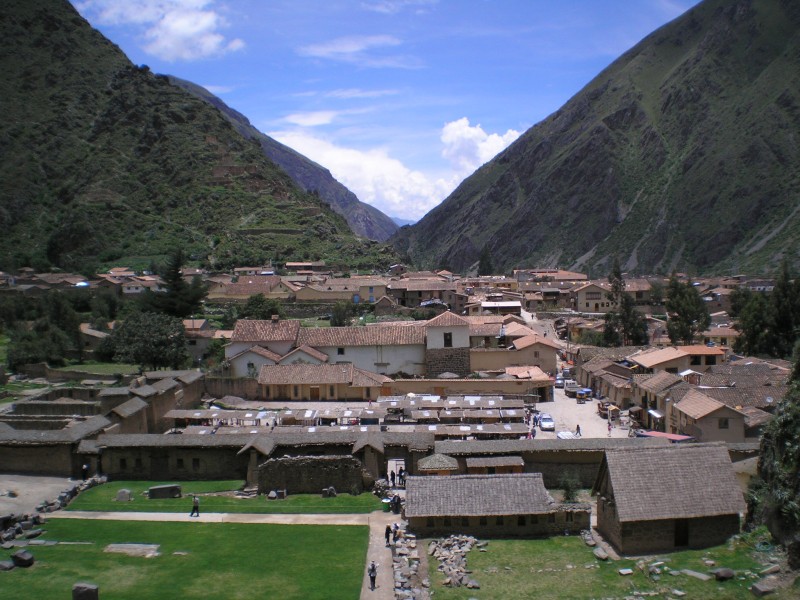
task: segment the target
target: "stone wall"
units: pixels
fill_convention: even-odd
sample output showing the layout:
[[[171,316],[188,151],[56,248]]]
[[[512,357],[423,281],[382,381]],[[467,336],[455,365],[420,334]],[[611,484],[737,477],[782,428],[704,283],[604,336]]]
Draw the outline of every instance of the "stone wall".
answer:
[[[261,495],[272,490],[285,489],[289,494],[310,493],[321,493],[323,488],[334,487],[338,493],[347,493],[356,490],[360,493],[365,488],[361,462],[353,456],[324,456],[290,457],[270,459],[260,465],[258,475],[258,490]]]
[[[72,444],[12,445],[0,445],[0,469],[5,473],[22,473],[34,475],[69,477],[74,476],[74,462],[78,459],[73,457],[73,449]]]
[[[226,479],[246,479],[248,455],[237,455],[238,449],[233,447],[185,448],[175,448],[133,447],[125,448],[111,447],[105,449],[102,458],[101,470],[113,480],[146,480],[163,481],[176,480],[180,481]]]
[[[429,378],[434,378],[443,373],[449,372],[457,374],[461,377],[467,377],[470,373],[470,353],[469,348],[442,348],[440,349],[426,349],[426,376]]]
[[[466,517],[457,515],[449,517],[417,517],[409,519],[409,528],[419,536],[437,536],[457,533],[489,538],[496,537],[547,537],[555,535],[564,535],[565,531],[572,535],[578,535],[581,530],[590,529],[591,506],[587,504],[562,505],[558,510],[548,514],[491,516],[484,517],[474,516]]]
[[[523,455],[525,462],[525,472],[542,474],[545,487],[549,489],[560,487],[560,481],[565,472],[573,472],[579,478],[581,487],[588,488],[592,487],[597,476],[598,470],[604,455],[604,449],[593,451],[555,451],[528,452]]]

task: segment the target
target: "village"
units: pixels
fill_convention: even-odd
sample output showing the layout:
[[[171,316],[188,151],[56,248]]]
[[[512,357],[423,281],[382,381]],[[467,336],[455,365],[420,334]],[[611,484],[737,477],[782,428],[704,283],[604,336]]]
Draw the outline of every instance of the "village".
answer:
[[[604,314],[616,308],[608,281],[556,269],[514,271],[513,276],[461,277],[449,272],[411,272],[395,264],[384,274],[341,276],[321,262],[238,268],[225,275],[184,268],[186,281],[199,277],[207,287],[205,312],[260,296],[280,301],[292,316],[236,320],[231,330],[216,328],[205,314],[183,320],[190,358],[185,369],[144,371],[115,378],[33,364],[12,375],[14,380],[47,382],[47,386],[0,406],[0,462],[3,472],[56,478],[159,481],[241,480],[248,494],[276,497],[325,492],[358,494],[378,488],[387,502],[396,496],[398,517],[409,539],[468,534],[480,539],[584,535],[607,556],[633,556],[721,545],[742,531],[746,515],[745,493],[756,470],[761,431],[788,390],[790,363],[737,355],[732,347],[739,332],[729,314],[734,289],[768,293],[775,282],[741,277],[692,280],[708,310],[711,324],[688,345],[669,342],[664,305],[665,278],[628,278],[624,285],[647,324],[648,344],[605,348],[590,343],[604,327]],[[3,273],[0,294],[31,296],[57,291],[108,289],[122,297],[164,291],[163,279],[120,267],[91,279],[69,274]],[[337,302],[357,307],[348,325],[308,327],[308,319],[329,317]],[[425,597],[426,589],[404,574],[383,582],[402,598]],[[81,325],[87,357],[110,333]],[[564,500],[565,476],[586,493],[576,500]],[[225,350],[221,361],[209,363],[209,350],[217,339]],[[387,548],[397,564],[397,545]]]

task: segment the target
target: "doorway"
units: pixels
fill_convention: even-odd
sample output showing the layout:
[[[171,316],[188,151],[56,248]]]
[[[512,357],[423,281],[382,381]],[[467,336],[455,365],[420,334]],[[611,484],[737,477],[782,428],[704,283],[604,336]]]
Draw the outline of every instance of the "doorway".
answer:
[[[675,519],[675,530],[674,543],[675,547],[685,547],[689,545],[689,519]]]

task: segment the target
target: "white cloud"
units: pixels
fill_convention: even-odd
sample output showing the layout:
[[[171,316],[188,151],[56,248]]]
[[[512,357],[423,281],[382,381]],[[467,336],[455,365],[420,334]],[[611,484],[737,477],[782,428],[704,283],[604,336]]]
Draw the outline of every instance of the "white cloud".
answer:
[[[474,127],[470,125],[468,118],[464,117],[457,120],[446,123],[442,130],[440,139],[444,145],[442,156],[449,161],[456,173],[465,177],[493,158],[519,137],[520,132],[510,129],[501,135],[495,133],[487,134],[479,124]]]
[[[418,58],[399,55],[376,56],[375,52],[381,49],[397,47],[402,44],[401,40],[392,35],[366,35],[362,36],[350,36],[337,38],[327,42],[300,47],[297,51],[301,56],[333,60],[355,64],[363,67],[378,68],[420,68],[421,62]]]
[[[385,148],[375,148],[364,151],[339,146],[327,140],[300,131],[270,132],[269,135],[329,169],[336,179],[357,195],[359,199],[372,205],[389,215],[417,220],[441,202],[454,188],[458,180],[433,177],[407,167],[399,160],[390,156]]]
[[[417,13],[429,5],[435,4],[438,0],[371,0],[362,2],[362,7],[367,10],[384,14],[396,14],[407,8],[419,7]]]
[[[338,38],[328,42],[306,46],[299,49],[299,53],[303,55],[322,58],[327,58],[343,60],[373,48],[392,46],[397,46],[401,44],[400,40],[393,36],[387,35],[374,35],[370,36],[351,36]]]
[[[330,91],[325,94],[328,97],[343,99],[364,98],[374,98],[398,94],[397,90],[388,89],[380,90],[364,90],[356,88],[352,88],[348,89],[339,89]]]
[[[338,115],[337,111],[312,111],[314,112],[294,113],[283,118],[286,122],[303,127],[311,127],[330,124]]]
[[[240,50],[246,45],[240,38],[228,40],[220,31],[228,24],[218,11],[210,8],[214,0],[85,0],[77,4],[78,10],[91,14],[98,23],[112,25],[134,24],[145,27],[142,36],[146,41],[143,48],[147,53],[170,62],[178,60],[190,61]]]

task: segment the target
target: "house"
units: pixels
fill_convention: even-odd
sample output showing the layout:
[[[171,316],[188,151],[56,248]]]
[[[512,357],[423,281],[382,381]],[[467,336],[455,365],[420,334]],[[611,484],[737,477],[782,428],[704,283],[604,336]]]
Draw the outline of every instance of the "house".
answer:
[[[413,476],[406,478],[406,493],[405,514],[410,529],[418,535],[444,535],[452,533],[471,534],[483,537],[501,536],[532,537],[577,533],[589,527],[590,507],[585,504],[561,504],[556,502],[545,489],[541,473],[514,473],[516,474],[484,475]]]
[[[360,369],[351,364],[306,364],[298,363],[287,365],[263,365],[259,372],[258,381],[261,391],[261,396],[264,400],[291,401],[318,401],[323,400],[346,401],[352,400],[369,401],[377,399],[381,393],[382,386],[392,381],[388,377]]]
[[[323,283],[309,284],[297,290],[295,294],[296,302],[311,302],[332,303],[343,301],[355,304],[366,303],[374,303],[379,299],[386,295],[386,284],[383,280],[355,278],[344,278],[340,279],[329,279]]]
[[[470,324],[467,319],[448,311],[428,321],[425,327],[426,333],[426,349],[425,353],[426,373],[427,377],[435,377],[443,373],[453,373],[459,376],[465,377],[471,372],[470,359]]]
[[[700,334],[704,343],[708,345],[710,344],[727,347],[732,347],[741,333],[733,327],[721,326],[712,327],[708,329]]]
[[[458,460],[443,454],[437,454],[435,453],[431,455],[419,460],[417,466],[417,470],[421,476],[447,476],[458,472]]]
[[[721,544],[740,530],[740,519],[746,507],[726,446],[719,444],[677,444],[654,448],[608,449],[602,462],[592,492],[597,498],[597,530],[620,552],[626,554],[644,554],[688,548],[702,548]]]
[[[608,298],[611,288],[607,282],[594,281],[581,284],[572,289],[572,293],[573,305],[576,310],[581,312],[604,313],[614,309],[616,305]]]
[[[431,273],[429,277],[423,279],[407,276],[401,279],[390,281],[387,286],[387,294],[396,301],[399,305],[413,308],[428,300],[436,299],[444,301],[447,294],[457,292],[457,284]]]
[[[705,394],[700,390],[689,390],[680,401],[672,404],[671,409],[676,414],[674,420],[677,424],[677,433],[695,437],[699,442],[722,441],[732,443],[743,443],[745,439],[746,418],[745,414]]]

